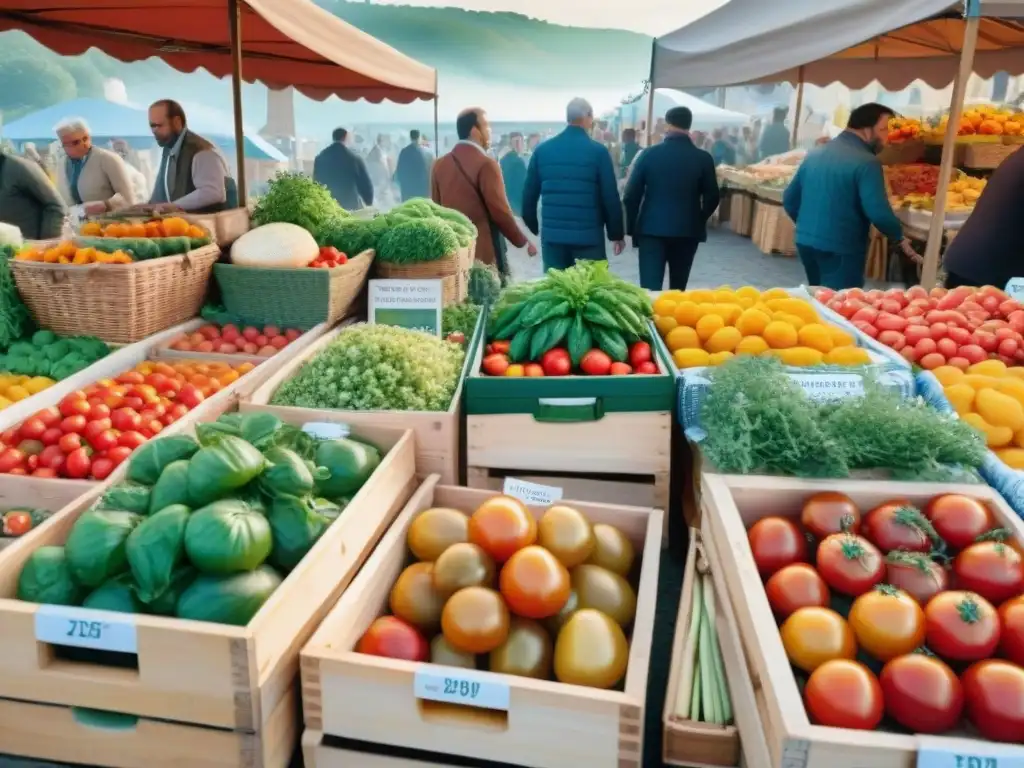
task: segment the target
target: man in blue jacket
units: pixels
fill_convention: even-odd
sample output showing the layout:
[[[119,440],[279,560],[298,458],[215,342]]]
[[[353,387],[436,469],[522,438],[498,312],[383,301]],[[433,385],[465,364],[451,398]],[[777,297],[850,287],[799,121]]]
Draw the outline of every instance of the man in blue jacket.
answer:
[[[810,151],[784,193],[783,204],[786,212],[796,225],[795,242],[807,275],[808,285],[822,286],[838,290],[863,286],[870,226],[874,225],[890,242],[897,243],[908,258],[919,262],[919,257],[903,234],[902,227],[888,200],[881,163],[877,156],[888,132],[888,121],[895,113],[889,108],[875,102],[857,108],[851,113],[846,130],[829,143]]]
[[[529,230],[541,238],[544,269],[571,267],[578,260],[602,260],[606,258],[605,235],[613,242],[615,255],[621,254],[625,246],[621,203],[612,160],[607,148],[590,137],[593,124],[593,109],[587,101],[579,97],[570,102],[567,109],[567,128],[558,135],[538,145],[529,162],[522,203],[522,217]],[[542,206],[543,232],[538,218],[538,203]]]
[[[719,191],[714,162],[709,153],[695,146],[689,135],[692,119],[691,109],[675,106],[666,113],[666,129],[664,142],[643,151],[638,158],[625,190],[626,230],[639,246],[640,285],[647,290],[662,290],[667,265],[670,289],[685,290],[698,245],[706,240],[706,223],[719,205]]]

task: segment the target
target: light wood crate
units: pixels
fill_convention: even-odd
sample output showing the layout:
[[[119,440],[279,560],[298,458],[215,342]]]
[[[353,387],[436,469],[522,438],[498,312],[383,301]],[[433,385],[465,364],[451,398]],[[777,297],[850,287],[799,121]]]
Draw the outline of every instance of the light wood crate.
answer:
[[[306,729],[302,737],[302,749],[304,768],[459,768],[465,764],[461,762],[456,765],[435,760],[422,760],[336,747],[331,745],[322,733]]]
[[[1011,530],[1017,543],[1024,543],[1024,524],[996,491],[987,486],[840,479],[818,481],[793,478],[704,474],[702,538],[711,547],[724,583],[719,593],[728,595],[749,665],[760,721],[763,726],[771,768],[915,768],[921,736],[879,731],[852,730],[814,725],[809,720],[748,543],[747,527],[760,518],[772,515],[798,519],[804,501],[816,492],[837,491],[848,495],[863,512],[891,499],[905,499],[917,506],[942,493],[959,493],[985,502],[1001,525]],[[927,738],[931,743],[954,753],[973,754],[986,742],[958,735]],[[1000,744],[1001,757],[1009,750],[1024,756],[1023,748]],[[745,753],[748,749],[744,724],[740,728]]]
[[[460,756],[458,762],[499,757],[505,762],[527,768],[640,768],[642,761],[644,714],[657,587],[663,519],[661,510],[568,501],[594,523],[611,523],[632,541],[641,559],[637,606],[623,691],[602,690],[486,672],[476,673],[510,687],[510,704],[507,713],[420,701],[414,695],[414,678],[422,663],[364,655],[352,650],[369,625],[387,610],[390,589],[407,562],[406,535],[409,526],[419,512],[432,506],[446,506],[470,512],[494,495],[484,491],[438,485],[438,477],[432,476],[419,488],[361,572],[302,652],[303,707],[307,729],[326,735],[420,751]],[[539,518],[546,508],[531,505],[530,512]]]
[[[743,191],[734,191],[731,198],[729,225],[736,234],[746,237],[751,236],[753,217],[754,199],[751,193]]]
[[[102,488],[98,483],[73,480],[58,482],[37,477],[4,475],[0,479],[0,510],[8,510],[13,508],[44,509],[55,514],[84,497],[94,500],[102,493]],[[0,551],[5,549],[23,540],[33,532],[17,538],[0,538]],[[42,524],[32,530],[37,530]]]
[[[780,254],[788,256],[796,255],[795,236],[795,226],[779,203],[756,200],[754,204],[753,220],[751,233],[751,237],[755,245],[765,254]]]
[[[259,732],[232,731],[145,718],[116,727],[100,722],[70,707],[0,699],[0,752],[36,760],[77,763],[87,760],[90,764],[111,768],[281,768],[289,765],[299,736],[299,697],[296,685],[286,690]]]
[[[240,627],[147,615],[133,615],[138,645],[134,670],[73,662],[59,658],[53,646],[36,641],[34,623],[39,605],[15,600],[18,576],[28,556],[40,546],[63,544],[76,520],[90,505],[92,497],[82,498],[0,553],[0,637],[4,638],[5,653],[0,658],[0,697],[40,703],[108,710],[146,717],[249,732],[260,730],[297,680],[300,649],[348,585],[411,494],[415,484],[414,438],[411,432],[375,427],[356,427],[355,434],[388,451],[381,464],[338,519],[262,607],[247,626]]]
[[[278,367],[275,373],[242,402],[241,411],[261,411],[273,413],[286,420],[296,419],[305,422],[343,423],[354,426],[367,425],[399,429],[411,429],[415,434],[416,468],[421,477],[435,472],[442,477],[443,482],[453,484],[460,481],[460,429],[462,406],[462,377],[448,409],[442,412],[420,411],[363,411],[328,409],[313,409],[271,405],[270,400],[283,383],[297,374],[303,365],[328,346],[345,330],[343,326],[327,333],[300,353]],[[466,365],[471,357],[472,340],[468,341]]]

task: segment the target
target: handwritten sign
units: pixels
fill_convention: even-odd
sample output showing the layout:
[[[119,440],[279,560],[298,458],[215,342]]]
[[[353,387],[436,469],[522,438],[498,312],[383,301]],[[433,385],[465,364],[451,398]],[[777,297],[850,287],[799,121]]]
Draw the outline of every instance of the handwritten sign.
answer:
[[[829,402],[854,397],[862,397],[864,393],[864,382],[861,376],[854,374],[790,374],[790,378],[798,384],[811,399],[817,402]]]
[[[563,489],[556,487],[538,484],[511,477],[506,477],[503,486],[503,493],[507,496],[511,496],[531,505],[548,506],[561,499],[563,495]]]
[[[343,423],[321,422],[307,422],[302,427],[302,431],[315,438],[323,440],[330,440],[344,438],[348,437],[351,432],[349,425]]]
[[[43,605],[37,609],[35,616],[35,636],[37,641],[51,644],[134,654],[138,651],[137,632],[133,617],[129,614],[63,606]]]
[[[462,669],[431,665],[421,665],[414,677],[414,694],[417,698],[447,703],[504,711],[508,711],[510,704],[510,690],[507,684],[491,679],[487,676]]]
[[[368,319],[371,324],[391,325],[424,332],[441,337],[442,328],[443,287],[441,279],[414,279],[410,280],[378,279],[369,281],[369,306]]]
[[[976,740],[948,739],[920,736],[917,763],[917,768],[1024,768],[1024,748]],[[970,751],[956,749],[960,746],[968,747]]]
[[[1009,297],[1015,300],[1020,301],[1024,300],[1024,277],[1015,277],[1010,279],[1006,285],[1005,290]]]

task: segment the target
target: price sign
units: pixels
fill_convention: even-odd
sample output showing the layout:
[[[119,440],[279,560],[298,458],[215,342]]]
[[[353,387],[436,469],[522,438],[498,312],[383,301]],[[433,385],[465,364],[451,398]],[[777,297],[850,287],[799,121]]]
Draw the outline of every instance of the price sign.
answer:
[[[550,505],[562,498],[563,494],[563,489],[556,487],[538,484],[506,476],[503,486],[503,494],[517,498],[527,504],[542,506]]]
[[[1020,301],[1024,300],[1024,278],[1020,277],[1016,277],[1010,279],[1006,285],[1005,290],[1009,297],[1015,300]]]
[[[315,438],[325,440],[330,440],[348,437],[351,432],[349,425],[343,423],[321,422],[307,422],[302,427],[302,431]]]
[[[57,645],[64,645],[99,650],[134,654],[138,652],[137,631],[133,617],[128,614],[62,606],[42,605],[37,610],[35,616],[35,636],[37,641]]]
[[[433,665],[421,665],[414,677],[414,693],[417,698],[435,701],[505,711],[510,707],[510,690],[508,685],[467,670]]]
[[[862,397],[864,393],[864,383],[861,376],[853,374],[790,374],[790,378],[796,382],[813,401],[820,402],[826,402],[840,400],[852,397]]]
[[[443,287],[441,279],[415,279],[409,280],[380,279],[369,281],[369,300],[368,321],[372,324],[391,325],[420,331],[440,337],[442,332]]]
[[[917,768],[1024,768],[1024,749],[1004,744],[999,744],[977,740],[948,739],[920,736],[917,763]],[[957,749],[958,745],[968,747],[969,751]]]

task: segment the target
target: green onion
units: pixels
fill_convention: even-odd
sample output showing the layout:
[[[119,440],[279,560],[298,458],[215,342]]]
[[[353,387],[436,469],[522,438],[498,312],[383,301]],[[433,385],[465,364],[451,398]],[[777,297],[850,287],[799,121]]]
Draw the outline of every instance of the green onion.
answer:
[[[675,712],[677,717],[684,719],[696,719],[691,715],[694,697],[697,643],[699,629],[700,611],[698,607],[702,602],[700,591],[701,581],[694,570],[693,577],[693,587],[689,606],[690,614],[690,621],[682,656],[683,674],[677,693]]]

